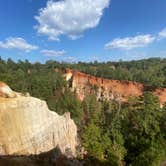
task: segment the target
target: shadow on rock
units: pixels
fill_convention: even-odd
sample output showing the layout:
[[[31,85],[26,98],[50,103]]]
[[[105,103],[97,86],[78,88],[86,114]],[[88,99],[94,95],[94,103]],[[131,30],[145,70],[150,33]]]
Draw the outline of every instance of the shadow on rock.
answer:
[[[69,154],[70,152],[70,150],[67,150],[67,155],[63,155],[58,147],[48,152],[39,154],[39,155],[21,156],[1,156],[0,159],[0,166],[81,166],[80,162],[78,160],[71,158],[73,157]],[[66,157],[67,156],[69,157]]]

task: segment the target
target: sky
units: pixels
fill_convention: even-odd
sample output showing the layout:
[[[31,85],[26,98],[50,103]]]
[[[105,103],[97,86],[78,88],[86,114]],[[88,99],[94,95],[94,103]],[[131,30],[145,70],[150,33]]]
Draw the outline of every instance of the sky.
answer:
[[[12,58],[14,61],[27,59],[31,62],[41,62],[43,63],[48,60],[52,60],[72,62],[83,61],[103,61],[134,60],[155,57],[159,57],[166,58],[166,0],[83,0],[5,0],[0,0],[0,55],[2,59]]]

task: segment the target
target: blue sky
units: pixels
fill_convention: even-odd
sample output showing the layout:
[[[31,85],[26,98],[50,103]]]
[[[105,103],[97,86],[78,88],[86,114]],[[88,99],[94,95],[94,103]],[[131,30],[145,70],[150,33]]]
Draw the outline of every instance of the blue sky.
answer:
[[[12,58],[14,60],[22,59],[21,60],[27,59],[32,62],[41,61],[39,62],[44,62],[49,59],[63,61],[92,61],[96,60],[101,61],[116,61],[120,59],[125,60],[139,59],[153,57],[166,57],[166,0],[98,0],[94,1],[90,0],[58,0],[60,1],[52,0],[1,0],[0,5],[0,56],[4,59]]]

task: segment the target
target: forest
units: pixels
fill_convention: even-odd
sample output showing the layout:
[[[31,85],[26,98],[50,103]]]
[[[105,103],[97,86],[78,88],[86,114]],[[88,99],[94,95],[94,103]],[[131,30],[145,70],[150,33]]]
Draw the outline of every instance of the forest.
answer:
[[[32,64],[28,60],[15,62],[10,59],[6,61],[0,58],[0,80],[8,84],[13,90],[25,93],[30,93],[30,95],[45,100],[51,110],[61,114],[65,112],[70,112],[72,117],[77,125],[81,144],[84,149],[85,153],[83,157],[79,155],[82,147],[78,147],[78,156],[77,160],[85,165],[95,165],[122,166],[126,165],[131,166],[160,166],[161,163],[166,160],[166,106],[160,108],[159,100],[149,92],[145,92],[142,97],[134,98],[130,98],[127,104],[122,104],[115,101],[97,101],[95,96],[93,94],[86,97],[83,101],[79,101],[76,96],[76,94],[69,89],[68,84],[63,78],[61,74],[55,71],[55,68],[63,69],[68,68],[77,70],[100,77],[121,80],[129,80],[143,83],[148,86],[153,87],[166,87],[166,59],[156,58],[135,61],[103,62],[91,62],[87,63],[83,62],[79,62],[74,64],[66,63],[62,63],[50,60],[43,64],[37,62]]]

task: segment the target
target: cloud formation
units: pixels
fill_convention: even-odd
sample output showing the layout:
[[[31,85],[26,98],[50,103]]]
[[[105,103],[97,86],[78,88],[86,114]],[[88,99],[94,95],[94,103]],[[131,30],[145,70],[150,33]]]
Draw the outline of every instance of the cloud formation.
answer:
[[[77,60],[78,59],[72,56],[66,56],[68,57],[64,57],[62,61],[64,62],[71,63],[75,63]]]
[[[96,27],[98,25],[103,14],[104,9],[108,7],[109,5],[109,1],[111,0],[94,0],[96,1],[88,0],[65,0],[57,1],[49,0],[45,8],[40,8],[38,16],[35,16],[35,19],[38,21],[38,25],[35,26],[36,30],[37,28],[38,33],[43,35],[48,36],[49,39],[54,40],[59,40],[60,35],[65,35],[72,39],[76,39],[82,36],[82,34],[85,30]]]
[[[31,52],[30,51],[38,49],[38,47],[34,45],[32,45],[28,43],[27,42],[27,41],[22,38],[18,37],[10,37],[6,39],[5,42],[0,41],[0,48],[7,49],[15,49],[22,50],[27,52]]]
[[[156,37],[149,34],[145,35],[139,35],[134,37],[118,38],[117,38],[110,42],[106,44],[105,43],[105,48],[108,49],[121,49],[130,50],[134,48],[144,47],[154,42],[156,38]]]
[[[161,39],[166,38],[166,28],[164,29],[161,31],[160,30],[158,37],[159,35],[159,39]]]
[[[62,56],[66,54],[66,53],[63,49],[62,51],[48,50],[41,50],[40,53],[46,56],[55,57]]]
[[[121,49],[130,50],[136,48],[148,46],[150,44],[154,42],[159,41],[166,38],[166,28],[164,28],[164,29],[157,33],[158,34],[153,35],[149,34],[143,35],[139,35],[132,37],[119,38],[115,38],[115,39],[105,44],[105,49]]]

